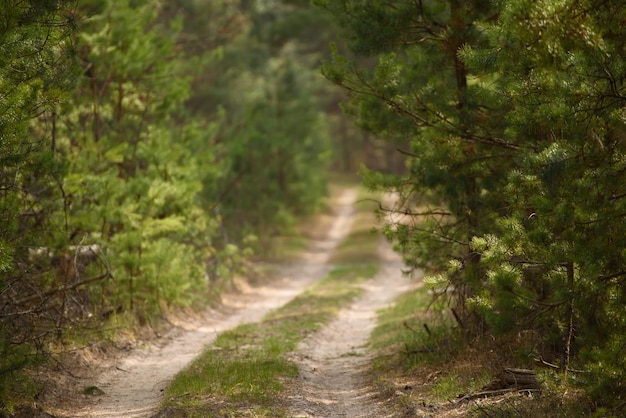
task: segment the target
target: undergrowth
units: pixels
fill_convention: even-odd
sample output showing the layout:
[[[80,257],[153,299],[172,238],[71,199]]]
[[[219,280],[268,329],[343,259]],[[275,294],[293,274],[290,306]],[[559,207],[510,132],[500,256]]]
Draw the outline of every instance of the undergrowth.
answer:
[[[471,339],[461,331],[446,304],[432,304],[432,297],[424,287],[404,294],[393,306],[379,312],[378,323],[371,337],[372,348],[375,352],[375,360],[371,366],[378,379],[377,384],[388,398],[392,398],[399,407],[408,408],[417,416],[445,416],[449,413],[455,416],[486,417],[620,417],[619,411],[606,410],[593,404],[576,383],[583,375],[572,372],[566,381],[558,370],[534,367],[538,359],[533,354],[533,339],[526,335],[506,335],[497,337],[487,334]],[[507,393],[497,396],[466,400],[461,398],[481,392],[506,367],[526,368],[535,370],[542,391]]]

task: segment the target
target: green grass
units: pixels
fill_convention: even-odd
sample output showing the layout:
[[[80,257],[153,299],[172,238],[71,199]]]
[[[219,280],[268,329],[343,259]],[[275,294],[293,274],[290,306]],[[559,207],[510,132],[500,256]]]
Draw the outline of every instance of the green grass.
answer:
[[[378,206],[375,202],[378,198],[373,194],[363,189],[360,189],[355,206],[355,213],[350,235],[340,243],[336,251],[330,258],[330,263],[357,263],[369,260],[373,260],[377,259],[380,239],[382,239],[375,229],[376,223],[374,212]]]
[[[451,317],[443,310],[431,305],[431,297],[423,287],[406,293],[396,300],[394,305],[379,312],[377,325],[372,334],[371,341],[373,348],[379,351],[395,351],[400,350],[409,358],[413,358],[414,362],[427,363],[436,363],[444,356],[450,354],[450,350],[454,350],[454,345],[449,344],[451,336],[448,330],[452,324]]]
[[[402,295],[393,306],[379,312],[377,325],[372,334],[370,342],[376,353],[372,368],[376,376],[380,376],[377,383],[384,390],[396,391],[398,382],[419,389],[406,398],[401,398],[397,401],[406,404],[412,402],[418,403],[422,401],[429,403],[443,402],[482,387],[489,381],[489,374],[482,370],[465,367],[458,361],[463,348],[462,336],[453,328],[453,320],[442,306],[431,306],[431,297],[423,287]]]
[[[294,229],[287,233],[283,233],[282,235],[273,237],[267,248],[261,251],[261,255],[264,260],[288,260],[297,258],[308,246],[309,242],[302,232]]]
[[[336,205],[338,199],[346,189],[354,188],[358,187],[358,182],[347,179],[341,182],[334,182],[329,185],[328,196],[321,203],[318,211],[314,214],[305,217],[298,220],[297,224],[285,230],[279,235],[273,236],[269,241],[267,247],[260,251],[260,255],[265,261],[290,260],[296,259],[309,247],[311,239],[320,239],[325,231],[330,227],[330,223],[334,218],[333,209]],[[360,195],[364,193],[361,188]]]
[[[379,242],[378,235],[369,228],[358,230],[338,246],[336,254],[331,255],[330,262],[335,263],[357,263],[369,260],[375,260],[378,255],[378,250]]]

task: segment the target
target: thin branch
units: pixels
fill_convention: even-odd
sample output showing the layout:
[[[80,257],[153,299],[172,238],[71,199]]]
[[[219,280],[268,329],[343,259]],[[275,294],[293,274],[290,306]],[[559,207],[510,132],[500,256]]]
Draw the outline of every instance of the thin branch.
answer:
[[[515,296],[522,299],[535,304],[538,305],[550,308],[555,308],[560,306],[568,302],[569,300],[560,301],[560,302],[551,303],[543,302],[539,301],[518,293],[513,290],[509,290],[509,292],[513,294]]]
[[[420,232],[424,232],[431,235],[442,239],[444,241],[439,241],[441,242],[452,243],[467,247],[470,245],[466,242],[463,242],[451,237],[445,235],[441,233],[436,232],[422,228],[420,228],[414,225],[410,225],[412,229]]]
[[[401,209],[387,208],[383,207],[381,203],[379,203],[379,210],[385,212],[389,213],[400,214],[413,217],[428,216],[453,216],[453,214],[447,211],[435,210],[424,211],[418,212],[414,212],[409,209]]]
[[[32,302],[38,299],[43,299],[49,297],[58,293],[67,291],[72,290],[87,284],[109,278],[113,278],[111,274],[108,270],[102,274],[74,283],[70,285],[63,285],[47,291],[42,294],[38,294],[29,296],[15,302],[14,301],[14,305],[19,305],[27,303]]]

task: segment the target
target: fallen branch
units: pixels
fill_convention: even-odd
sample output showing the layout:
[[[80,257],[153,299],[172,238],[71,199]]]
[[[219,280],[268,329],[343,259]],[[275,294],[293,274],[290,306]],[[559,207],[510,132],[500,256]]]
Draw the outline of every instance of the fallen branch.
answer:
[[[540,387],[537,381],[535,372],[533,370],[513,368],[505,368],[503,372],[499,373],[492,382],[487,385],[483,389],[487,391],[511,389],[513,390],[528,389],[539,389]]]
[[[496,396],[503,395],[509,393],[526,393],[541,392],[541,389],[527,389],[505,388],[507,389],[492,390],[484,391],[465,395],[455,400],[455,402],[471,401],[471,400]]]

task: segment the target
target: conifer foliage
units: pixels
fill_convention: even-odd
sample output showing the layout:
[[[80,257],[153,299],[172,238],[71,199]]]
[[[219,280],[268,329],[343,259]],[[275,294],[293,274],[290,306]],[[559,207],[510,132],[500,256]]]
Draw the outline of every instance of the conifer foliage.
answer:
[[[197,122],[186,117],[180,110],[189,94],[190,79],[185,76],[183,64],[177,58],[175,44],[181,25],[179,20],[160,20],[158,2],[103,2],[100,11],[84,21],[77,41],[85,74],[80,80],[77,93],[60,123],[64,141],[62,145],[70,160],[70,172],[64,182],[67,207],[67,233],[89,244],[95,243],[111,253],[105,259],[117,285],[104,287],[103,294],[115,304],[104,309],[118,308],[141,311],[158,309],[161,303],[187,303],[191,295],[203,293],[204,275],[201,260],[216,254],[210,242],[217,232],[219,221],[202,209],[199,196],[206,173],[201,164],[211,165],[214,158],[209,149],[202,153],[195,152],[205,143],[211,143],[212,125],[200,127]]]
[[[518,0],[484,1],[316,1],[333,12],[350,31],[353,57],[364,54],[378,58],[374,69],[362,66],[350,55],[337,53],[324,69],[326,76],[352,94],[349,108],[361,126],[389,139],[405,136],[411,139],[411,148],[403,150],[410,175],[395,179],[368,172],[366,179],[372,186],[397,190],[404,197],[403,222],[387,227],[386,234],[395,241],[411,266],[428,268],[435,286],[454,286],[459,299],[456,311],[465,327],[496,333],[536,330],[543,337],[533,357],[553,360],[567,373],[570,367],[588,370],[577,377],[602,402],[620,405],[626,395],[626,286],[624,178],[626,119],[626,9],[622,1],[540,1]]]
[[[68,1],[27,1],[18,2],[3,2],[0,7],[0,398],[4,395],[7,387],[5,379],[28,362],[30,352],[22,346],[41,347],[42,340],[54,330],[53,326],[40,328],[40,321],[33,320],[41,313],[39,308],[46,298],[52,275],[43,275],[40,267],[31,260],[44,254],[49,267],[51,260],[44,248],[55,239],[55,230],[58,226],[50,218],[59,208],[56,198],[59,194],[58,186],[66,171],[66,166],[57,156],[55,137],[55,108],[65,99],[74,79],[74,69],[71,57],[71,44],[68,37],[76,23]],[[33,287],[41,290],[42,298],[33,298]],[[36,129],[31,126],[31,121],[38,117],[42,122]]]

